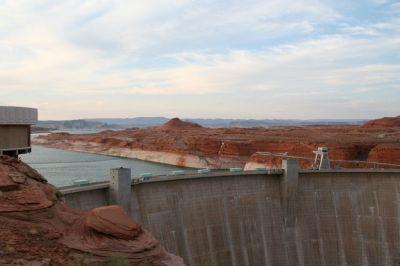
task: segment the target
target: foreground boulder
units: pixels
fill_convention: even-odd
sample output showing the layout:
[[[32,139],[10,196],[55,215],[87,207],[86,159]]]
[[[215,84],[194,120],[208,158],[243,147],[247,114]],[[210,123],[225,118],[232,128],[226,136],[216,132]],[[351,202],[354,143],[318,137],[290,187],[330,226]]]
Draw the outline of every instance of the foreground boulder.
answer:
[[[89,230],[93,230],[99,233],[108,235],[117,238],[128,240],[132,240],[136,238],[142,231],[141,226],[136,223],[128,217],[124,210],[120,207],[115,205],[113,206],[108,206],[96,208],[91,211],[87,216],[85,220],[85,225]]]
[[[0,265],[161,265],[183,265],[182,259],[167,252],[151,234],[134,221],[130,219],[119,206],[111,206],[97,208],[88,213],[70,208],[59,200],[60,196],[56,189],[51,185],[38,173],[27,165],[13,158],[0,156]]]

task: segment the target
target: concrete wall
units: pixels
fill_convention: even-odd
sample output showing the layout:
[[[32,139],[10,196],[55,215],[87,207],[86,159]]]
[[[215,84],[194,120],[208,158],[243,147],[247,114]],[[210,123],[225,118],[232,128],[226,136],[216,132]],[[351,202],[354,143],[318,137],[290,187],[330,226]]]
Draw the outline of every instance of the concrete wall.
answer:
[[[31,125],[37,123],[38,119],[38,113],[37,109],[32,108],[18,107],[4,106],[0,106],[0,124],[11,125],[17,125],[15,124],[24,125]]]
[[[221,173],[202,176],[162,177],[133,185],[131,203],[134,217],[153,233],[168,250],[183,257],[188,265],[393,265],[400,262],[400,171],[303,171],[299,173],[288,169],[284,174],[276,173],[261,174],[256,172],[242,173]],[[66,201],[76,207],[90,208],[104,204],[107,191],[103,184],[102,193],[98,188],[95,197],[91,196],[92,191],[87,188],[79,188],[83,191],[66,190]],[[102,198],[96,203],[94,197]]]
[[[24,153],[30,152],[31,140],[31,135],[30,137],[31,130],[30,126],[36,123],[38,119],[38,113],[37,109],[20,107],[0,106],[0,155],[5,154],[12,156],[17,156]]]
[[[30,147],[30,126],[28,125],[0,125],[0,149],[12,149],[25,148]]]
[[[86,186],[70,186],[61,188],[60,191],[62,192],[67,203],[72,207],[84,210],[89,210],[97,207],[104,206],[109,204],[109,182],[99,182]]]
[[[400,265],[400,243],[399,239],[400,233],[400,172],[327,172],[315,173],[300,173],[296,212],[297,222],[295,228],[298,236],[292,254],[296,262],[303,265]]]

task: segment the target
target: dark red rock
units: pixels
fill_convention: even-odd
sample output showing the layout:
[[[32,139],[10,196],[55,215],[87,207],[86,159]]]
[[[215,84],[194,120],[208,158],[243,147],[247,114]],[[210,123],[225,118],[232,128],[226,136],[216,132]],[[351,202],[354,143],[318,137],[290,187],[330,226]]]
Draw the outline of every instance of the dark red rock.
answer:
[[[370,152],[368,157],[368,161],[372,162],[387,163],[400,164],[400,144],[382,144],[375,146]]]
[[[111,206],[94,209],[89,213],[73,209],[58,201],[56,194],[57,190],[51,185],[39,174],[27,165],[12,157],[0,157],[0,265],[28,265],[28,261],[34,265],[72,265],[84,263],[88,265],[107,265],[107,259],[115,256],[123,258],[131,265],[143,265],[147,263],[151,265],[183,265],[183,259],[168,253],[150,233],[143,229],[134,221],[130,219],[119,206]],[[43,258],[47,264],[43,264]]]
[[[116,238],[131,240],[138,236],[142,230],[140,225],[139,225],[129,218],[123,209],[118,206],[114,205],[112,206],[107,206],[96,208],[90,211],[88,215],[85,220],[85,226],[99,233],[100,233],[112,236]]]
[[[162,124],[162,128],[167,129],[189,129],[199,129],[203,127],[199,125],[200,124],[184,121],[183,121],[178,118],[174,118],[170,120],[163,125]]]
[[[389,128],[400,127],[400,116],[396,116],[398,117],[386,117],[374,120],[371,120],[364,124],[363,127],[366,128]]]

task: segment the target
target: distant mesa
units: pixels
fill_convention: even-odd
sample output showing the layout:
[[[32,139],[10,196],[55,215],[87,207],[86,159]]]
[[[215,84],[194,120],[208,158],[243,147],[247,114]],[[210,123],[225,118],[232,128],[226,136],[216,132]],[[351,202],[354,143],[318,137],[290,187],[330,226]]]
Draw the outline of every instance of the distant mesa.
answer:
[[[396,116],[398,117],[386,117],[374,120],[371,120],[367,122],[362,126],[365,128],[385,128],[396,127],[400,127],[400,116]]]
[[[170,120],[163,125],[162,124],[162,128],[167,129],[196,129],[203,128],[203,127],[196,123],[195,123],[184,121],[178,118],[174,118]]]

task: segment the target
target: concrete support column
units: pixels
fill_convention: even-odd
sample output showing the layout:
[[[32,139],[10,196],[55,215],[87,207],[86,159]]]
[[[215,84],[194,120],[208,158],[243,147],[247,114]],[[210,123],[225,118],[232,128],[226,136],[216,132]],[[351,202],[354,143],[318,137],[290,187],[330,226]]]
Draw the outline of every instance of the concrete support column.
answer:
[[[297,191],[299,172],[299,165],[297,160],[293,159],[282,159],[282,168],[284,171],[283,177],[281,181],[281,188],[282,204],[284,211],[284,221],[286,226],[291,227],[295,225]]]
[[[111,175],[110,182],[110,190],[109,188],[110,194],[110,204],[120,205],[129,215],[131,210],[131,182],[132,184],[131,177],[131,168],[124,168],[119,168],[111,169],[110,174]]]
[[[284,171],[283,177],[281,183],[281,192],[282,202],[285,230],[284,234],[285,238],[286,255],[288,260],[287,263],[289,265],[295,265],[304,266],[304,255],[302,249],[302,245],[301,238],[299,235],[299,229],[297,225],[296,216],[296,205],[298,189],[299,167],[298,161],[294,159],[287,158],[282,161],[282,167]]]
[[[141,224],[143,224],[144,221],[142,219],[141,214],[139,201],[138,194],[139,193],[135,192],[135,185],[132,186],[132,190],[131,207],[130,205],[131,210],[129,214],[130,217]]]

